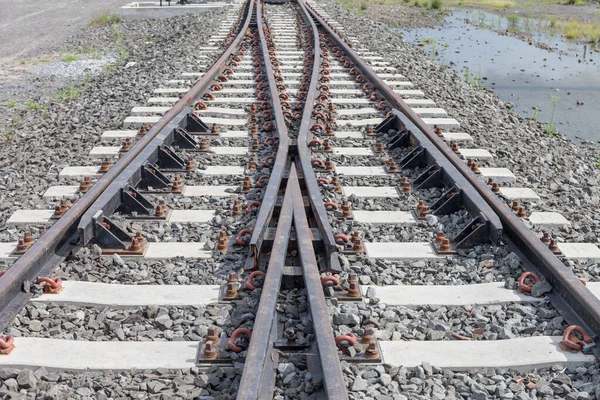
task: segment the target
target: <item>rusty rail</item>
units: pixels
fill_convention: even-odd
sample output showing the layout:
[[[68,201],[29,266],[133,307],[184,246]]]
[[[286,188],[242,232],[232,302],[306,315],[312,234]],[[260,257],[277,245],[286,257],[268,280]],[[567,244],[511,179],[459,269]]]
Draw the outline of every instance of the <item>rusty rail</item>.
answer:
[[[179,116],[204,92],[209,88],[212,80],[222,69],[232,53],[238,48],[250,25],[250,21],[255,4],[255,0],[248,0],[246,7],[246,17],[243,24],[238,30],[238,35],[204,75],[119,161],[105,174],[58,220],[49,228],[47,232],[34,243],[29,250],[13,263],[9,269],[0,278],[0,329],[4,328],[18,311],[25,305],[31,295],[23,290],[24,285],[36,279],[37,276],[46,274],[67,257],[80,243],[77,230],[78,225],[83,215],[105,192],[119,177],[128,166],[136,160],[148,145],[153,142],[155,138]]]
[[[256,18],[265,68],[267,76],[269,88],[271,95],[276,130],[279,140],[278,148],[275,161],[269,180],[256,221],[252,236],[249,244],[255,255],[259,253],[267,229],[272,216],[285,169],[289,150],[289,142],[288,131],[281,106],[276,83],[273,72],[273,66],[269,54],[269,48],[266,40],[262,13],[263,7],[261,2],[258,2],[256,10]]]
[[[337,254],[337,249],[332,230],[322,198],[317,180],[311,164],[310,151],[308,147],[309,131],[311,124],[313,110],[319,77],[319,70],[321,62],[321,53],[319,35],[317,28],[314,22],[311,18],[303,2],[299,1],[298,4],[304,18],[310,26],[313,33],[313,41],[314,45],[313,58],[313,65],[310,84],[305,101],[301,124],[299,130],[297,141],[298,154],[302,172],[305,177],[306,186],[308,198],[323,239],[327,256],[327,262],[328,270],[337,273],[341,271],[341,268]]]
[[[351,60],[360,71],[392,106],[406,117],[419,130],[464,177],[470,185],[496,214],[503,225],[504,234],[516,252],[523,256],[526,262],[524,267],[544,276],[552,286],[552,291],[549,295],[550,299],[569,323],[582,326],[597,339],[600,335],[600,301],[584,286],[576,275],[551,251],[546,247],[532,231],[523,224],[522,220],[511,211],[502,200],[497,197],[483,181],[478,178],[424,122],[358,55],[328,24],[315,10],[308,6],[311,15]],[[600,356],[600,349],[594,349],[596,356]],[[301,4],[305,0],[296,0]]]

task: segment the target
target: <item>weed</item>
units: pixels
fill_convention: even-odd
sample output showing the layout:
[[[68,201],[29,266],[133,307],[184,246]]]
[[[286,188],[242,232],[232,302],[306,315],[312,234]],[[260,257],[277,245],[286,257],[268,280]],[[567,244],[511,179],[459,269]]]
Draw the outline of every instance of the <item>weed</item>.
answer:
[[[435,42],[434,41],[432,38],[427,37],[422,39],[422,43],[425,45],[429,45]]]
[[[114,24],[120,22],[120,18],[118,15],[112,14],[108,14],[108,12],[103,12],[102,14],[96,17],[91,21],[90,25],[94,27],[99,27],[106,26],[110,24]]]
[[[25,64],[25,60],[20,60],[19,64],[20,62],[20,65],[24,65]]]
[[[537,122],[537,117],[539,110],[537,106],[533,106],[532,108],[533,110],[533,114],[531,118],[534,122]]]
[[[16,126],[14,122],[10,124],[2,124],[2,140],[5,142],[10,142],[14,140],[14,138],[16,130]]]
[[[70,54],[63,57],[62,61],[65,62],[72,62],[77,60],[79,58],[74,54]]]
[[[442,0],[429,0],[429,3],[427,7],[429,9],[439,10],[443,10],[443,4]]]
[[[575,20],[571,20],[566,23],[560,26],[563,33],[567,39],[580,39],[595,43],[600,41],[600,26],[592,23],[583,23]]]
[[[436,43],[434,40],[431,45],[430,52],[430,59],[433,61],[435,61],[436,49]]]
[[[364,12],[365,11],[367,10],[368,6],[369,5],[365,2],[361,2],[360,6],[360,10]]]
[[[28,108],[32,110],[42,110],[46,108],[46,105],[42,103],[40,103],[33,101],[29,100],[24,103],[24,105]]]
[[[518,15],[514,14],[510,14],[506,16],[509,28],[515,30],[518,25],[520,18]]]
[[[558,131],[554,120],[555,116],[556,105],[557,105],[560,96],[554,95],[550,97],[553,104],[550,120],[546,125],[544,130],[546,134],[551,135],[557,135]]]
[[[78,87],[70,83],[67,87],[59,89],[56,93],[55,97],[57,101],[63,102],[71,99],[79,95],[83,90],[83,88]]]
[[[470,68],[466,67],[465,70],[464,74],[465,82],[466,82],[471,86],[476,89],[480,89],[483,87],[481,81],[482,81],[480,72],[477,74],[471,74]]]
[[[550,26],[551,28],[555,28],[557,25],[557,23],[558,21],[556,16],[550,16],[549,21]]]
[[[7,103],[7,107],[10,108],[15,108],[16,106],[16,102],[14,101],[8,101]]]
[[[586,5],[586,2],[583,0],[564,0],[566,1],[562,4],[569,5],[581,6]]]

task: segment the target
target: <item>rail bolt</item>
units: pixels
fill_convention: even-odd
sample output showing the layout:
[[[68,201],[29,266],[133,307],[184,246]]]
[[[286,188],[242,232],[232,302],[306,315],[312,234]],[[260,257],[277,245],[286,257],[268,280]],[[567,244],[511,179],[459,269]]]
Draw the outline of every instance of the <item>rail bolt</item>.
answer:
[[[0,339],[0,355],[6,355],[10,354],[15,347],[14,342],[14,337],[9,335],[8,335],[1,338]]]
[[[440,246],[440,251],[445,252],[447,252],[451,250],[450,241],[449,239],[445,238],[444,238]]]
[[[358,231],[356,231],[352,233],[351,241],[353,245],[352,250],[357,252],[361,252],[364,251],[364,247],[360,236]]]
[[[228,348],[232,351],[233,351],[237,353],[243,351],[243,349],[235,344],[236,339],[239,335],[243,335],[247,336],[248,340],[250,340],[252,335],[252,333],[249,329],[243,328],[237,328],[232,334],[228,342]]]
[[[252,189],[252,179],[250,176],[246,176],[244,179],[242,187],[242,191],[246,192]]]
[[[442,243],[445,238],[444,232],[442,231],[438,231],[435,239],[435,243],[440,244]]]
[[[543,232],[543,236],[540,238],[541,242],[547,245],[550,243],[552,238],[551,237],[549,233],[550,232]]]
[[[263,283],[264,282],[266,275],[263,271],[253,271],[248,277],[245,282],[245,288],[251,291],[254,291],[257,287],[253,285],[253,281],[255,277],[260,277],[263,279]]]
[[[38,277],[35,284],[43,284],[43,292],[47,294],[56,294],[60,293],[63,289],[62,282],[61,278],[52,279],[48,277]]]
[[[578,351],[582,350],[587,347],[588,348],[593,347],[594,341],[586,332],[582,327],[575,325],[570,325],[565,331],[563,335],[563,339],[560,343],[560,347],[565,351]],[[581,339],[575,334],[578,333],[581,335],[582,339]]]
[[[347,200],[343,200],[341,208],[343,217],[346,218],[350,218],[352,215],[352,213],[350,205],[348,201]]]
[[[379,352],[377,346],[375,342],[370,342],[365,352],[365,357],[368,358],[375,358],[379,357]]]
[[[208,327],[206,339],[207,341],[211,341],[215,344],[218,344],[220,341],[220,339],[217,333],[217,329],[214,327],[210,327],[209,329]]]
[[[524,272],[520,277],[518,282],[517,293],[531,293],[531,289],[535,283],[537,283],[541,281],[539,277],[533,272]]]
[[[190,155],[186,161],[186,171],[192,171],[195,169],[196,165],[195,161],[191,155]]]
[[[87,176],[83,178],[80,183],[79,190],[82,193],[86,193],[92,185],[92,184],[91,180],[89,176]]]
[[[210,145],[209,141],[205,138],[203,138],[200,142],[199,150],[202,151],[207,151],[210,149]]]
[[[26,231],[24,234],[23,240],[25,245],[29,246],[34,243],[35,240],[34,240],[30,231]]]
[[[224,230],[220,230],[218,235],[218,239],[217,248],[218,251],[223,251],[227,250],[228,244],[228,238],[226,233]]]
[[[19,253],[25,252],[28,248],[28,247],[25,243],[24,239],[23,238],[19,238],[18,241],[16,248],[16,252],[20,252]]]
[[[217,353],[214,342],[210,340],[207,340],[205,344],[203,352],[203,358],[206,359],[214,359],[217,357]]]
[[[354,281],[352,281],[348,280],[349,286],[349,287],[346,294],[348,297],[360,297],[361,295],[358,280]]]
[[[361,338],[361,342],[365,344],[370,343],[374,343],[376,340],[374,327],[368,326],[363,329],[363,334]]]
[[[111,160],[106,158],[106,159],[103,160],[99,170],[99,172],[104,173],[106,172],[112,167],[113,163]]]
[[[242,214],[242,206],[240,200],[236,199],[235,199],[233,204],[232,207],[231,215],[234,216],[238,216]]]
[[[226,297],[231,298],[237,297],[238,293],[236,285],[233,283],[227,283],[225,294]]]
[[[142,250],[142,248],[140,244],[138,239],[135,236],[132,240],[129,250],[134,252],[138,252]]]
[[[513,201],[511,207],[512,210],[516,212],[519,210],[519,205],[517,201]]]
[[[130,138],[126,138],[123,143],[120,149],[120,152],[126,152],[130,150],[132,146],[132,142]]]
[[[554,253],[560,253],[560,250],[558,246],[558,241],[555,239],[551,239],[549,246],[549,249]]]
[[[338,193],[342,193],[342,190],[339,179],[337,176],[333,176],[331,180],[331,184],[335,186],[335,192]]]

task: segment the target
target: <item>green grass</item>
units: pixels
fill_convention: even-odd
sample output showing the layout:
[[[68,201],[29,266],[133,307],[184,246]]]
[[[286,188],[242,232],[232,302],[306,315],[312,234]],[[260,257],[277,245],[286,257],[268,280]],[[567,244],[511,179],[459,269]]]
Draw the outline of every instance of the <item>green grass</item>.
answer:
[[[4,142],[12,142],[14,139],[15,134],[16,130],[16,126],[14,122],[13,123],[7,124],[3,123],[2,126],[2,133],[1,137]]]
[[[559,133],[554,120],[556,107],[559,100],[559,96],[555,95],[551,96],[551,98],[553,105],[550,121],[546,123],[545,128],[544,130],[546,134],[553,136],[557,136],[558,134]]]
[[[78,60],[78,56],[74,54],[69,54],[65,56],[62,59],[63,62],[72,62]]]
[[[40,103],[33,101],[29,100],[24,103],[24,105],[28,108],[32,110],[42,110],[46,108],[46,105],[42,103]]]
[[[465,82],[466,82],[471,86],[476,89],[480,89],[483,88],[482,83],[481,75],[480,73],[474,74],[473,75],[468,67],[465,70],[464,74]]]
[[[103,12],[102,14],[96,17],[91,21],[90,25],[93,27],[101,27],[120,22],[121,20],[119,16],[115,14],[110,14],[107,12]]]
[[[575,39],[587,41],[595,43],[600,41],[600,25],[595,24],[591,23],[585,23],[574,20],[571,20],[565,23],[561,23],[560,26],[562,32],[567,39],[575,40]]]
[[[442,0],[429,0],[428,9],[439,10],[443,10],[443,4]]]
[[[71,84],[70,83],[67,87],[59,89],[56,93],[55,95],[55,99],[61,102],[67,101],[72,99],[76,97],[82,92],[83,92],[84,88]]]
[[[505,9],[513,8],[518,4],[514,1],[506,0],[446,0],[447,4],[451,5],[468,6],[488,8],[500,10]]]
[[[510,14],[506,17],[507,19],[509,28],[514,29],[518,26],[518,23],[520,19],[519,15],[514,14]]]

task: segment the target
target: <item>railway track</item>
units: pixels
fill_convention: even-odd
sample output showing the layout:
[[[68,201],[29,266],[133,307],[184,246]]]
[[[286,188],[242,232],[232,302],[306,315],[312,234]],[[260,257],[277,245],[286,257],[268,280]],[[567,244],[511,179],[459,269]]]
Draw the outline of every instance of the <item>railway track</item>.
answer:
[[[315,3],[301,0],[275,5],[252,0],[230,11],[210,46],[198,48],[212,64],[167,80],[143,106],[135,107],[123,124],[130,129],[103,133],[107,146],[94,147],[89,154],[92,165],[66,167],[61,173],[65,185],[49,187],[44,198],[60,202],[51,210],[19,210],[6,221],[18,231],[19,241],[0,245],[5,270],[0,278],[0,322],[6,334],[0,343],[0,367],[72,370],[193,370],[195,375],[173,396],[218,395],[241,398],[362,398],[373,391],[392,398],[397,388],[410,392],[409,382],[398,377],[399,367],[421,368],[424,377],[433,373],[432,366],[458,371],[486,368],[529,370],[559,364],[573,368],[595,362],[600,321],[599,284],[584,283],[563,263],[572,258],[597,258],[598,249],[589,244],[557,243],[552,230],[569,223],[560,215],[525,209],[537,196],[530,189],[517,187],[512,172],[495,166],[493,156],[460,130],[460,125],[379,55],[363,49]],[[165,388],[152,384],[147,390],[157,395]]]

